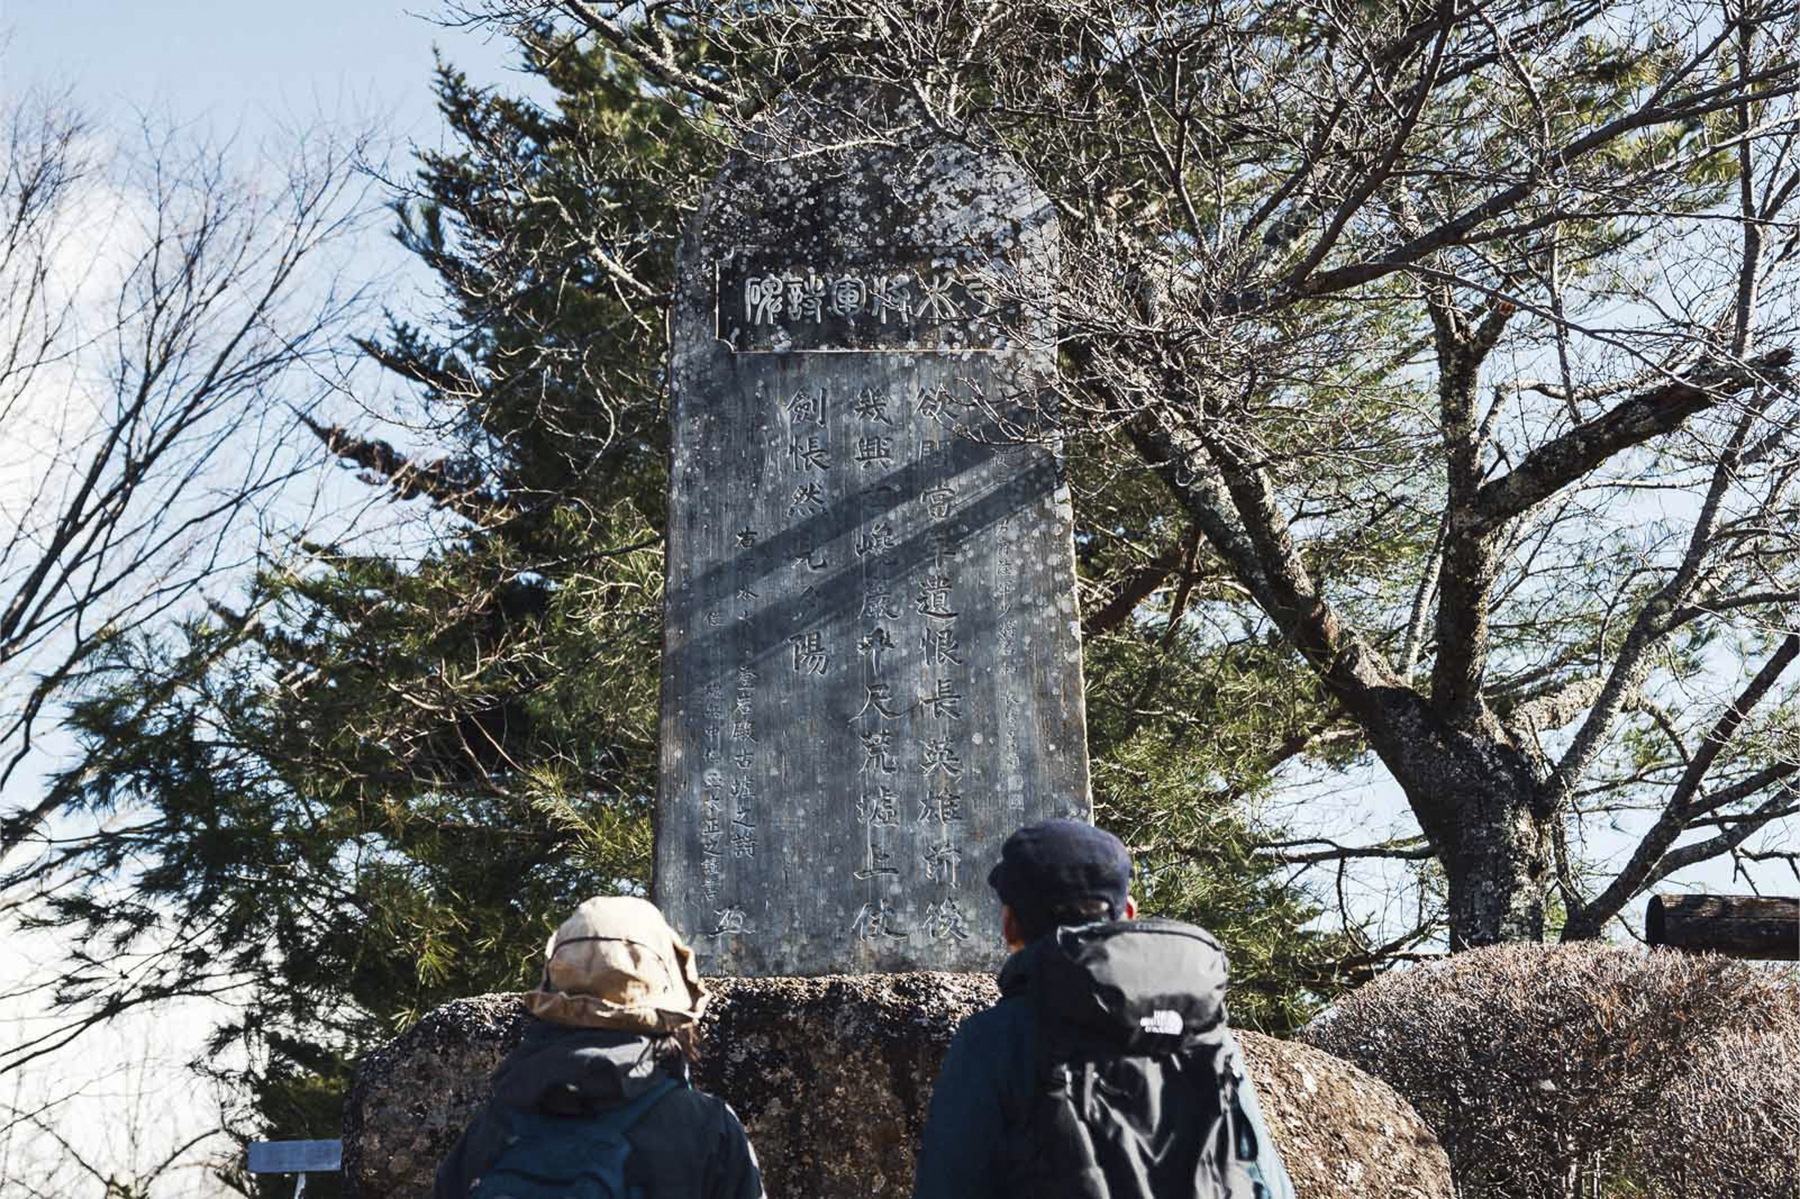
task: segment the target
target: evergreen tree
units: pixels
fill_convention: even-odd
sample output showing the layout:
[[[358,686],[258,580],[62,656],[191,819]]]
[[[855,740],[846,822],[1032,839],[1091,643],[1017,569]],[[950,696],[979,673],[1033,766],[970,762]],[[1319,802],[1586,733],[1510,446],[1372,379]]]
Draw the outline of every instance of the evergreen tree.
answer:
[[[416,186],[396,203],[399,237],[440,279],[448,309],[428,326],[395,320],[363,349],[419,395],[441,450],[407,453],[358,430],[315,424],[331,452],[397,501],[427,505],[441,536],[415,556],[316,544],[302,566],[262,572],[243,598],[155,637],[116,640],[74,715],[87,760],[57,781],[59,803],[106,819],[105,831],[66,850],[59,868],[81,880],[50,895],[45,918],[86,926],[85,946],[122,946],[142,957],[131,988],[119,992],[107,949],[79,953],[64,998],[97,1010],[235,986],[242,1016],[216,1038],[250,1047],[257,1114],[268,1136],[331,1136],[354,1059],[454,995],[534,986],[544,931],[585,895],[647,885],[654,787],[666,441],[662,318],[679,227],[721,152],[695,113],[676,110],[638,68],[605,50],[528,36],[526,64],[558,93],[553,110],[483,89],[441,66],[435,87],[458,148],[422,155]],[[1198,919],[1222,935],[1237,962],[1239,1023],[1288,1029],[1369,961],[1345,938],[1304,931],[1317,910],[1256,847],[1244,811],[1286,760],[1333,747],[1331,709],[1296,657],[1262,630],[1221,642],[1188,619],[1200,602],[1227,602],[1228,582],[1154,478],[1116,486],[1098,470],[1078,489],[1077,538],[1088,625],[1091,739],[1099,819],[1139,849],[1146,908]],[[1104,438],[1072,454],[1076,463],[1106,462]],[[1278,691],[1288,698],[1275,709],[1243,698]],[[703,45],[690,43],[690,67],[703,71]]]

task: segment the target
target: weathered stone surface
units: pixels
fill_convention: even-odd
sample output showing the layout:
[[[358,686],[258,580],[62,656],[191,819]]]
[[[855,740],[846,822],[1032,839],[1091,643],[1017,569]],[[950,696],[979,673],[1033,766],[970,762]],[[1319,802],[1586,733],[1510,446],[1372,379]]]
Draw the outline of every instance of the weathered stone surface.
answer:
[[[941,1061],[957,1023],[997,998],[992,976],[925,972],[889,975],[710,980],[716,993],[705,1027],[707,1046],[697,1083],[728,1100],[744,1120],[763,1167],[770,1195],[826,1199],[902,1199],[909,1194],[916,1148]],[[368,1199],[426,1199],[437,1162],[486,1096],[488,1075],[521,1036],[530,1018],[516,996],[495,994],[447,1004],[361,1065],[345,1111],[345,1173],[350,1195]],[[1239,1033],[1271,1132],[1304,1199],[1452,1199],[1445,1154],[1408,1105],[1384,1084],[1315,1049],[1250,1033]]]
[[[991,976],[922,972],[909,974],[719,980],[719,1009],[707,1023],[708,1048],[696,1078],[701,1087],[726,1098],[743,1119],[763,1167],[768,1194],[843,1199],[910,1196],[916,1150],[937,1075],[954,1030],[963,1019],[993,1002],[996,993]]]
[[[1045,316],[1055,280],[1057,225],[1045,198],[998,149],[951,142],[917,122],[903,100],[850,88],[783,107],[718,176],[682,248],[673,314],[671,490],[654,899],[715,975],[789,975],[995,968],[1001,955],[983,873],[1007,833],[1045,816],[1090,813],[1069,497],[1054,441],[1041,427],[1055,367]]]
[[[1263,1114],[1301,1199],[1455,1199],[1448,1157],[1433,1133],[1405,1099],[1384,1083],[1347,1062],[1297,1042],[1239,1032],[1249,1072],[1256,1083]]]
[[[434,1009],[407,1033],[359,1061],[344,1110],[342,1171],[346,1197],[430,1199],[437,1165],[490,1092],[490,1076],[506,1053],[518,1044],[531,1017],[517,995],[501,994],[465,998]]]

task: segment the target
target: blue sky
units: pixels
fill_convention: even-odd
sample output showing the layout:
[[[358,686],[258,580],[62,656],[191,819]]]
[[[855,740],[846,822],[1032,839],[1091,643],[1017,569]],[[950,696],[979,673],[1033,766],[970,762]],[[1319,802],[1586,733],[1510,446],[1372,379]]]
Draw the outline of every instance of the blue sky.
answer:
[[[9,37],[2,78],[7,91],[35,84],[70,88],[81,102],[107,116],[126,116],[134,109],[166,109],[180,120],[209,120],[221,133],[239,129],[254,137],[283,121],[320,111],[351,119],[358,113],[379,119],[398,138],[436,141],[437,120],[428,86],[434,42],[476,79],[502,81],[514,59],[506,42],[474,32],[441,27],[426,19],[429,5],[321,0],[305,5],[227,3],[223,0],[150,0],[146,4],[109,0],[5,0],[0,5],[0,27]]]
[[[130,142],[140,115],[155,129],[177,126],[185,143],[230,144],[234,167],[252,173],[288,158],[296,137],[328,124],[346,135],[365,130],[377,138],[372,153],[398,178],[408,175],[413,147],[442,145],[447,137],[430,88],[435,46],[478,82],[543,96],[548,90],[514,68],[517,58],[510,41],[478,31],[444,27],[427,18],[428,8],[395,3],[322,0],[309,6],[227,3],[223,0],[0,0],[0,98],[32,93],[67,96],[102,141]],[[427,301],[432,280],[422,266],[393,241],[391,219],[377,212],[340,252],[353,281],[376,280],[375,304],[405,310]],[[66,736],[46,727],[34,754],[46,769],[56,768],[73,752]],[[398,417],[406,399],[379,377],[357,398]],[[38,788],[38,776],[29,769],[18,772],[1,803]],[[367,199],[378,204],[385,193],[375,187]],[[377,327],[379,310],[368,315],[369,328]]]
[[[31,91],[66,92],[102,134],[128,134],[138,113],[188,126],[215,139],[229,139],[250,158],[263,144],[279,160],[285,138],[320,121],[375,130],[389,142],[393,163],[404,173],[410,145],[436,146],[443,135],[429,86],[434,44],[478,81],[529,91],[506,42],[433,24],[402,4],[317,0],[309,5],[227,4],[220,0],[0,0],[0,97]],[[9,1100],[54,1103],[53,1120],[97,1163],[124,1171],[156,1157],[216,1120],[213,1098],[185,1067],[224,1009],[197,1001],[112,1023],[30,1071]],[[0,938],[0,993],[59,961],[62,948],[54,936],[7,930]],[[392,242],[386,220],[376,220],[353,249],[363,267],[379,262],[398,300],[424,276]],[[0,1038],[40,1031],[45,1018],[39,996],[0,997]],[[0,1138],[0,1172],[62,1169],[61,1153]],[[165,1178],[156,1199],[214,1194],[194,1171]],[[67,738],[54,732],[39,742],[39,758],[47,768],[73,751]],[[36,790],[38,779],[27,770],[17,781],[21,790]]]

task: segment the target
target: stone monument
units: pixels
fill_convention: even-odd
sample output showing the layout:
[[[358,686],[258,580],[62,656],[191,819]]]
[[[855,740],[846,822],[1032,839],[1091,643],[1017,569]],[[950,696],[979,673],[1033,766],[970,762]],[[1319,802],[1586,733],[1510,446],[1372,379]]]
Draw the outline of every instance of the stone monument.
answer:
[[[845,86],[784,105],[721,169],[681,247],[672,320],[672,441],[655,900],[716,976],[994,969],[1003,953],[986,872],[1010,830],[1049,816],[1090,814],[1069,496],[1043,415],[1051,409],[1057,226],[1046,199],[999,149],[945,137],[902,98]]]
[[[1045,312],[1054,283],[1057,227],[1040,194],[1002,153],[927,131],[904,101],[848,89],[784,107],[720,173],[682,249],[674,308],[673,441],[655,899],[700,954],[713,991],[696,1082],[734,1104],[759,1152],[770,1193],[829,1199],[903,1199],[941,1061],[959,1020],[995,1001],[1001,941],[985,873],[1010,830],[1048,815],[1090,813],[1068,491],[1061,484],[1054,440],[1031,426],[1044,411],[1053,367]],[[531,1022],[524,1004],[508,994],[451,1002],[360,1064],[345,1112],[345,1192],[361,1199],[426,1199],[437,1163],[489,1092],[489,1073]],[[1320,1052],[1241,1033],[1272,1132],[1303,1195],[1448,1199],[1452,1190],[1445,1155],[1410,1108],[1383,1085]]]

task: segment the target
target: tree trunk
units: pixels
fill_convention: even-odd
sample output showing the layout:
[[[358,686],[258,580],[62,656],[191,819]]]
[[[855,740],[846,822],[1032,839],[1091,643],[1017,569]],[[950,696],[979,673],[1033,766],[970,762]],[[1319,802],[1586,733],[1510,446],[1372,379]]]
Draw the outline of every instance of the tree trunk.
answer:
[[[1711,951],[1743,958],[1792,961],[1800,958],[1800,899],[1785,897],[1665,894],[1652,897],[1646,912],[1646,941],[1653,946],[1667,946],[1695,951]]]
[[[1508,942],[1541,942],[1544,938],[1544,896],[1550,887],[1550,838],[1544,827],[1518,801],[1491,801],[1472,808],[1453,849],[1444,858],[1444,869],[1449,877],[1449,924],[1451,928],[1451,952]]]
[[[1451,952],[1487,945],[1543,940],[1546,898],[1552,875],[1550,824],[1534,814],[1529,789],[1506,785],[1513,780],[1500,779],[1490,788],[1482,788],[1457,797],[1452,805],[1455,815],[1440,856],[1448,878],[1448,918]]]

